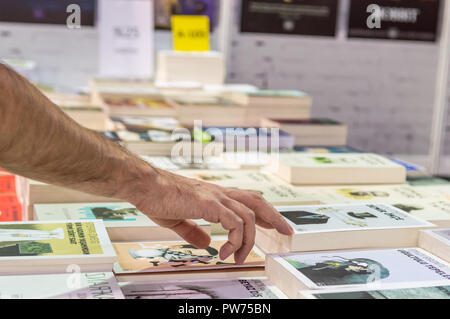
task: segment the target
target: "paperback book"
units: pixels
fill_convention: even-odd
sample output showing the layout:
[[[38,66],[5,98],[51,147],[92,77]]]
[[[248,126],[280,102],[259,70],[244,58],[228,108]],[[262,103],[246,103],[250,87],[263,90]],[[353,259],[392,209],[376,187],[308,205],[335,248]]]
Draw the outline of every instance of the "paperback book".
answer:
[[[321,185],[376,184],[401,184],[406,182],[406,169],[402,166],[391,161],[377,154],[364,153],[330,154],[291,153],[281,153],[270,162],[267,167],[270,171],[276,173],[285,180],[295,185]]]
[[[284,294],[264,277],[256,278],[232,278],[226,279],[194,280],[178,280],[158,282],[148,282],[126,283],[121,284],[121,288],[126,299],[287,299]]]
[[[299,291],[300,298],[309,299],[340,299],[338,300],[349,299],[355,300],[358,299],[391,299],[395,300],[416,299],[450,299],[450,281],[445,281],[438,285],[420,285],[422,286],[404,284],[402,285],[386,286],[382,288],[352,289],[334,289]]]
[[[40,221],[81,220],[93,220],[98,219],[103,220],[110,239],[114,242],[135,241],[168,240],[176,240],[181,238],[176,233],[166,228],[161,227],[155,223],[149,218],[132,205],[128,203],[110,203],[102,203],[60,204],[39,204],[34,206],[34,219]],[[210,224],[201,220],[197,220],[198,225],[206,232],[210,233]]]
[[[399,185],[360,185],[338,186],[297,187],[296,187],[299,191],[307,193],[314,197],[319,199],[324,204],[330,204],[368,202],[382,202],[389,203],[397,201],[423,200],[432,198],[439,199],[443,196],[430,190],[417,188],[404,184]]]
[[[425,283],[430,284],[439,283],[450,279],[450,265],[444,261],[418,248],[404,248],[400,249],[367,250],[353,251],[335,251],[316,253],[293,253],[273,255],[268,255],[266,259],[266,272],[270,280],[290,298],[298,298],[300,290],[333,289],[351,288],[364,289],[370,286],[380,288],[387,284],[402,284],[413,283],[418,284]]]
[[[438,229],[434,230],[427,230],[421,231],[419,239],[419,246],[424,249],[450,263],[450,229]]]
[[[420,200],[395,200],[389,201],[392,205],[414,216],[430,222],[434,224],[439,227],[445,228],[450,227],[450,200],[443,198],[428,198]]]
[[[252,251],[243,265],[236,265],[232,256],[223,261],[219,257],[219,251],[221,246],[227,242],[224,240],[213,240],[207,249],[200,249],[183,241],[151,242],[121,243],[117,243],[113,244],[119,261],[114,265],[114,272],[118,275],[145,273],[172,272],[177,273],[194,270],[211,270],[237,268],[249,268],[253,267],[264,268],[264,258],[262,254],[256,250]]]
[[[16,222],[0,223],[0,274],[6,275],[66,273],[69,265],[77,264],[81,272],[99,272],[110,271],[116,259],[115,253],[102,221],[95,220],[91,221],[80,221],[30,222]]]
[[[282,235],[275,231],[257,227],[256,242],[257,246],[267,253],[333,250],[349,249],[411,247],[417,246],[420,229],[430,228],[434,225],[409,215],[409,214],[389,205],[383,204],[345,204],[343,205],[328,205],[308,206],[278,207],[277,209],[294,230],[294,234],[290,236]]]
[[[95,299],[100,299],[104,300],[113,299],[124,299],[122,292],[112,272],[102,272],[98,273],[82,273],[60,274],[38,275],[6,276],[0,276],[0,299]]]
[[[342,146],[347,144],[347,126],[332,120],[326,119],[278,119],[274,118],[268,119],[261,119],[261,127],[273,128],[277,128],[290,134],[295,137],[295,146],[309,146],[313,145],[318,146]]]

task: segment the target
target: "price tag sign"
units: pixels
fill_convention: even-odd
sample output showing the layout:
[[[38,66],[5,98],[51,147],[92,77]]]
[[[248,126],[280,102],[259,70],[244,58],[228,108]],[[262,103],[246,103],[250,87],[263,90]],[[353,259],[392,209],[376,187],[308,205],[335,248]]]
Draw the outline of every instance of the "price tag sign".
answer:
[[[154,47],[153,41],[154,37],[153,4],[153,0],[99,0],[99,16],[98,20],[99,36],[99,69],[101,77],[148,79],[152,77],[154,72],[154,59],[153,55]]]
[[[174,48],[175,51],[184,51],[182,52],[191,51],[202,52],[210,50],[210,21],[208,16],[190,16],[174,15],[172,18],[172,28]]]

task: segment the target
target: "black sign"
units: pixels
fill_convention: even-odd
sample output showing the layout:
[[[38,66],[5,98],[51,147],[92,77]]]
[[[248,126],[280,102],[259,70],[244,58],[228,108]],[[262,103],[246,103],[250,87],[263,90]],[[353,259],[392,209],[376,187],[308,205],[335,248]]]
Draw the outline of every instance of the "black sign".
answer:
[[[72,4],[76,4],[80,6],[81,12],[81,26],[93,26],[95,22],[96,0],[11,0],[0,0],[0,22],[30,23],[45,24],[54,24],[65,25],[70,14],[67,11],[68,6]]]
[[[324,36],[335,36],[336,30],[337,0],[291,0],[287,1],[279,0],[242,0],[241,19],[241,32],[282,34],[301,35]]]
[[[351,3],[348,28],[348,38],[371,38],[422,41],[436,41],[439,17],[440,0],[351,0]]]

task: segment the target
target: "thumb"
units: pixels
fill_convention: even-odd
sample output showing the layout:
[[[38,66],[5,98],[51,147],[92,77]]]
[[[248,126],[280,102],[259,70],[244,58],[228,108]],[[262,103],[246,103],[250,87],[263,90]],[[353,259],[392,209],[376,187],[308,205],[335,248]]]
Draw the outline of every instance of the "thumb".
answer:
[[[162,227],[168,228],[176,233],[186,241],[192,245],[198,248],[204,249],[208,247],[211,241],[209,234],[206,232],[198,225],[194,222],[189,220],[169,220],[154,218],[152,218],[153,221]]]

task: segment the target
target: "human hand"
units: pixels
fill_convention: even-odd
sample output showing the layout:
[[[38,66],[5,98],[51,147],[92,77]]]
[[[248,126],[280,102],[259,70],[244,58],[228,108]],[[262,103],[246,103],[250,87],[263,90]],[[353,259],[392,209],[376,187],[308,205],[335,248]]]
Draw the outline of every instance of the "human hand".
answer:
[[[196,219],[203,219],[212,223],[220,223],[225,229],[229,231],[227,243],[221,247],[219,256],[223,260],[234,254],[236,264],[242,264],[254,246],[255,240],[255,224],[268,229],[275,229],[283,235],[293,235],[293,230],[273,206],[266,202],[261,195],[255,192],[224,188],[220,186],[185,177],[161,170],[156,170],[157,174],[151,181],[141,181],[135,194],[130,202],[160,226],[171,229],[192,245],[201,248],[206,248],[210,243],[210,236],[191,220]]]

